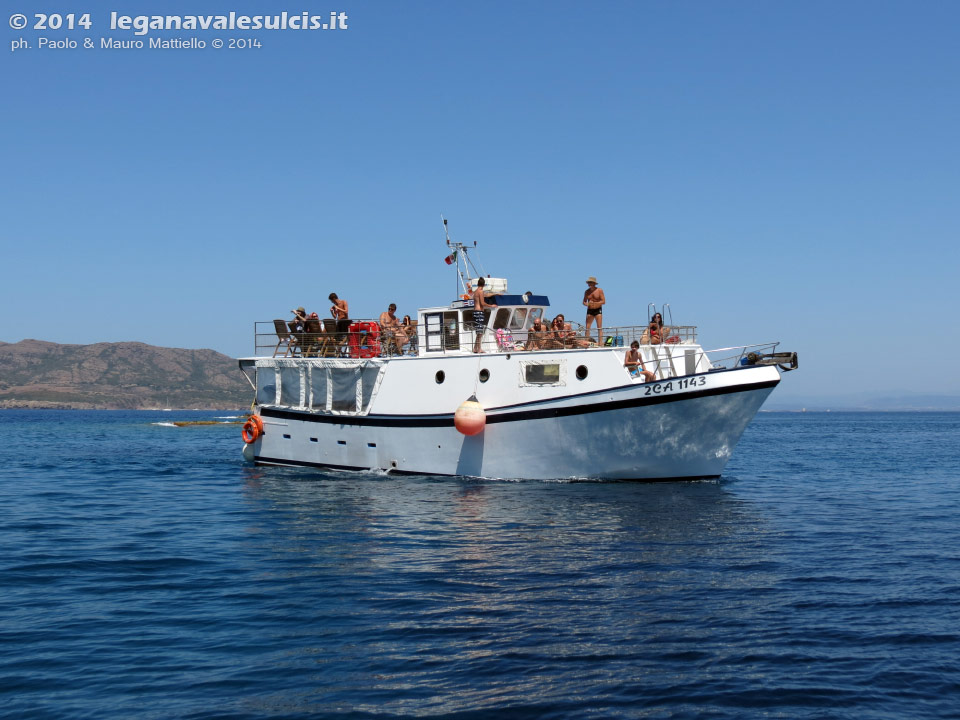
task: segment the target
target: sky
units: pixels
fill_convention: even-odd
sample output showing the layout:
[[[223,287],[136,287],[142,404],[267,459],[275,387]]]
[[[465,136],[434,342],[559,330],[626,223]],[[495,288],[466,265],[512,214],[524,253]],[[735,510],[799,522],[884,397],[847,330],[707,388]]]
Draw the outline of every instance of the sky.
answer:
[[[450,301],[455,289],[440,218],[446,216],[453,239],[477,246],[485,273],[508,278],[512,290],[547,294],[554,312],[579,320],[585,278],[595,275],[606,294],[605,325],[641,324],[649,303],[669,303],[674,323],[696,325],[704,348],[777,341],[800,355],[800,371],[787,375],[777,392],[792,401],[855,395],[960,394],[957,275],[960,268],[960,3],[888,1],[551,1],[245,0],[89,0],[91,29],[35,29],[36,13],[80,13],[75,3],[4,0],[0,198],[0,342],[32,338],[62,343],[137,341],[169,347],[210,348],[235,357],[253,354],[253,322],[287,317],[298,304],[326,316],[330,291],[349,300],[352,317],[375,317],[393,301],[401,315]],[[124,15],[275,14],[345,12],[345,30],[152,30],[146,35],[109,27],[111,11]],[[149,38],[198,38],[204,49],[150,49]],[[144,41],[144,49],[102,49],[101,38]],[[214,39],[259,40],[260,48],[212,48]],[[77,41],[77,49],[39,48],[39,39]],[[17,13],[28,16],[27,29],[11,28]]]

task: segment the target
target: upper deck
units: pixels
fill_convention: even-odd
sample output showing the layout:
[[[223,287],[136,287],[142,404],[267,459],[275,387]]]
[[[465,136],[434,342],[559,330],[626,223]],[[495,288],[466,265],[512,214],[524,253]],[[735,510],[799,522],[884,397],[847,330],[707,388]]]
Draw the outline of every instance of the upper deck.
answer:
[[[476,337],[473,301],[460,299],[448,305],[420,309],[413,325],[400,328],[382,327],[377,319],[352,319],[347,332],[337,330],[336,322],[330,319],[308,321],[301,331],[294,324],[280,319],[255,323],[255,355],[278,357],[384,357],[411,355],[420,357],[453,354],[472,354]],[[527,293],[523,295],[496,295],[488,300],[494,307],[484,312],[484,325],[481,348],[484,352],[510,352],[544,350],[580,350],[607,347],[628,347],[635,340],[644,345],[651,345],[647,325],[604,326],[602,343],[597,342],[596,329],[592,327],[590,339],[586,337],[583,326],[562,316],[547,317],[548,297]],[[663,339],[665,344],[697,344],[697,328],[691,325],[670,325]],[[551,327],[551,322],[562,317],[564,328]],[[533,327],[537,319],[541,319],[545,330],[537,331]]]

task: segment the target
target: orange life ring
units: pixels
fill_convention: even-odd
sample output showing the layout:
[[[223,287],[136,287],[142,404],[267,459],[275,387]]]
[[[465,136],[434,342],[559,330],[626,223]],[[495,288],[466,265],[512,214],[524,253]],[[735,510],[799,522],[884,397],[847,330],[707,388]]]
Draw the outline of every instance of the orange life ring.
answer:
[[[348,343],[351,358],[367,358],[376,357],[380,355],[379,336],[379,326],[376,322],[368,321],[352,323],[349,327]]]
[[[263,423],[259,415],[251,415],[243,426],[242,432],[242,436],[245,443],[250,444],[254,443],[263,433]]]

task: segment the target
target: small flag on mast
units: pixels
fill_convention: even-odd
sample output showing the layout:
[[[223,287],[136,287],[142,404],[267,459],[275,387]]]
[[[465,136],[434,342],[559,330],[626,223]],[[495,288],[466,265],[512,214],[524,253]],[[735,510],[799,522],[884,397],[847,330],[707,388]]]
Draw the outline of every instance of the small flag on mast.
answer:
[[[446,257],[445,258],[445,263],[449,265],[453,264],[457,257],[457,251],[455,250],[454,252]]]

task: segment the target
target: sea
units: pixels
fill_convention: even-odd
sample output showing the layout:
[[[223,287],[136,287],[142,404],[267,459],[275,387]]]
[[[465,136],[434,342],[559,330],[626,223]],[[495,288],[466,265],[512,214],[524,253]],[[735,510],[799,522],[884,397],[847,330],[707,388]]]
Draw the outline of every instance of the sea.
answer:
[[[231,412],[0,411],[0,714],[4,718],[396,718],[960,718],[960,413],[762,413],[751,423],[720,480],[666,483],[498,481],[252,467],[241,460],[240,428]],[[177,427],[174,420],[219,423]]]

